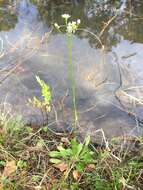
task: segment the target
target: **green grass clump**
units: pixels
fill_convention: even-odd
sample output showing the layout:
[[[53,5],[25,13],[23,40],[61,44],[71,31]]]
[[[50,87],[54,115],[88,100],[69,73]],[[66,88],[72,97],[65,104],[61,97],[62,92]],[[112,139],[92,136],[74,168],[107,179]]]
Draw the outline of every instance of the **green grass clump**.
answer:
[[[143,166],[143,138],[129,138],[123,139],[125,143],[123,147],[122,139],[115,139],[109,143],[109,147],[95,147],[91,142],[89,137],[86,137],[81,143],[74,134],[57,134],[53,132],[47,127],[45,131],[45,126],[37,129],[30,127],[23,126],[23,124],[20,118],[10,120],[4,125],[1,124],[0,131],[0,190],[35,190],[33,189],[50,190],[70,190],[87,190],[85,189],[94,190],[105,190],[103,189],[111,190],[134,189],[141,190],[143,187],[143,174],[142,170]]]

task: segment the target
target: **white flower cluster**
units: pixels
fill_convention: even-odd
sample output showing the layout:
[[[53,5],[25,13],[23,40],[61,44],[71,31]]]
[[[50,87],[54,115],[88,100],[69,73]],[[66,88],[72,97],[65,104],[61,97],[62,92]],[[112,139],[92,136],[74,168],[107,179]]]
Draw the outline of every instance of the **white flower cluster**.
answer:
[[[73,33],[74,34],[78,28],[78,27],[81,22],[79,18],[77,21],[68,22],[68,20],[71,16],[68,14],[63,14],[62,17],[63,18],[65,19],[66,27],[66,31],[68,34],[72,34]],[[59,31],[60,27],[56,22],[54,25]]]
[[[68,14],[63,14],[62,17],[63,18],[66,20],[68,20],[71,16]]]
[[[59,29],[61,27],[56,23],[54,23],[55,28]]]
[[[68,34],[75,33],[76,29],[77,30],[80,23],[80,19],[79,19],[76,21],[68,22],[67,27],[67,32]]]

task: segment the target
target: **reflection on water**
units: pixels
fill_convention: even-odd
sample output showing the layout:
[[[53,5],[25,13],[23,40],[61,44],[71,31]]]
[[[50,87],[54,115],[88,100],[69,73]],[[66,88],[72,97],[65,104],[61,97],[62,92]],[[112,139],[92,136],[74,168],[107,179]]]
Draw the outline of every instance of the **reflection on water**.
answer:
[[[101,38],[104,43],[105,44],[110,46],[118,43],[120,39],[120,35],[124,37],[129,40],[137,42],[143,42],[142,30],[143,28],[143,22],[142,18],[143,14],[142,10],[143,10],[143,1],[129,1],[125,0],[115,1],[102,1],[94,0],[84,1],[86,0],[80,1],[67,1],[67,3],[61,3],[61,1],[53,1],[51,0],[46,3],[37,3],[38,10],[43,21],[50,27],[56,22],[63,24],[60,15],[64,13],[69,13],[72,17],[74,19],[80,18],[82,20],[81,27],[85,28],[94,33],[100,35],[101,32],[111,19],[116,15],[117,15],[110,24],[106,29],[103,34]],[[87,38],[92,46],[95,44],[95,39],[91,37],[88,33],[83,32],[78,34],[80,38]]]
[[[15,2],[0,5],[0,12],[4,21],[4,29],[2,22],[0,26],[1,30],[0,35],[4,42],[4,55],[0,60],[0,81],[3,81],[1,88],[1,101],[5,101],[14,105],[14,110],[19,113],[22,113],[24,117],[32,118],[30,122],[35,122],[35,116],[41,118],[40,113],[26,106],[26,100],[34,95],[40,96],[39,89],[34,76],[38,75],[49,83],[52,90],[55,108],[59,119],[70,123],[72,114],[71,105],[71,98],[69,94],[70,86],[68,78],[68,53],[65,35],[64,33],[59,34],[54,30],[52,30],[54,21],[62,24],[61,14],[66,13],[71,14],[73,20],[81,19],[81,27],[94,33],[100,37],[105,47],[104,51],[95,39],[88,33],[84,31],[80,31],[73,37],[73,51],[74,77],[76,81],[77,93],[77,100],[80,123],[80,132],[87,132],[93,135],[95,130],[99,128],[103,128],[108,136],[117,135],[130,132],[136,133],[133,129],[136,125],[135,120],[127,114],[129,112],[138,113],[137,106],[142,111],[142,92],[143,72],[142,42],[143,38],[141,33],[143,25],[142,20],[142,14],[143,3],[138,1],[136,3],[123,0],[115,3],[94,0],[86,1],[68,1],[64,2],[60,1],[39,1],[33,1],[23,0],[15,4]],[[140,116],[142,120],[142,112],[140,111]],[[12,8],[13,12],[9,11],[11,6]],[[9,71],[14,68],[14,72]]]
[[[1,30],[5,31],[10,30],[12,28],[14,28],[17,22],[16,9],[15,5],[13,4],[9,4],[8,1],[0,1],[0,32]]]

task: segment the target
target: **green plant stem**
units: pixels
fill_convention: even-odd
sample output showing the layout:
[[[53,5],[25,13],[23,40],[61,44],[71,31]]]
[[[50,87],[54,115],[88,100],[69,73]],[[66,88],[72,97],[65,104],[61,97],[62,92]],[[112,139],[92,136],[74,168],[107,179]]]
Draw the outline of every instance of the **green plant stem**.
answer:
[[[73,44],[72,43],[72,34],[68,34],[67,32],[67,41],[69,52],[69,70],[68,68],[69,72],[69,79],[71,82],[71,86],[72,90],[71,95],[72,93],[73,110],[74,118],[74,127],[75,129],[77,125],[78,117],[76,103],[76,86],[74,76],[73,60],[72,51]]]

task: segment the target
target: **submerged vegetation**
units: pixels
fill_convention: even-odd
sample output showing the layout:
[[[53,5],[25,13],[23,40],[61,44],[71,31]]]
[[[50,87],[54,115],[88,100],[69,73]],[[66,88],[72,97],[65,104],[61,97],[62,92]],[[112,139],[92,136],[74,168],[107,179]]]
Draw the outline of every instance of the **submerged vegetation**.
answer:
[[[11,29],[12,28],[14,28],[17,22],[17,18],[15,8],[12,6],[7,7],[7,5],[4,5],[3,4],[5,4],[5,1],[0,1],[0,30],[0,31],[4,30],[2,31],[7,31]],[[1,6],[2,4],[4,6],[2,8]]]

